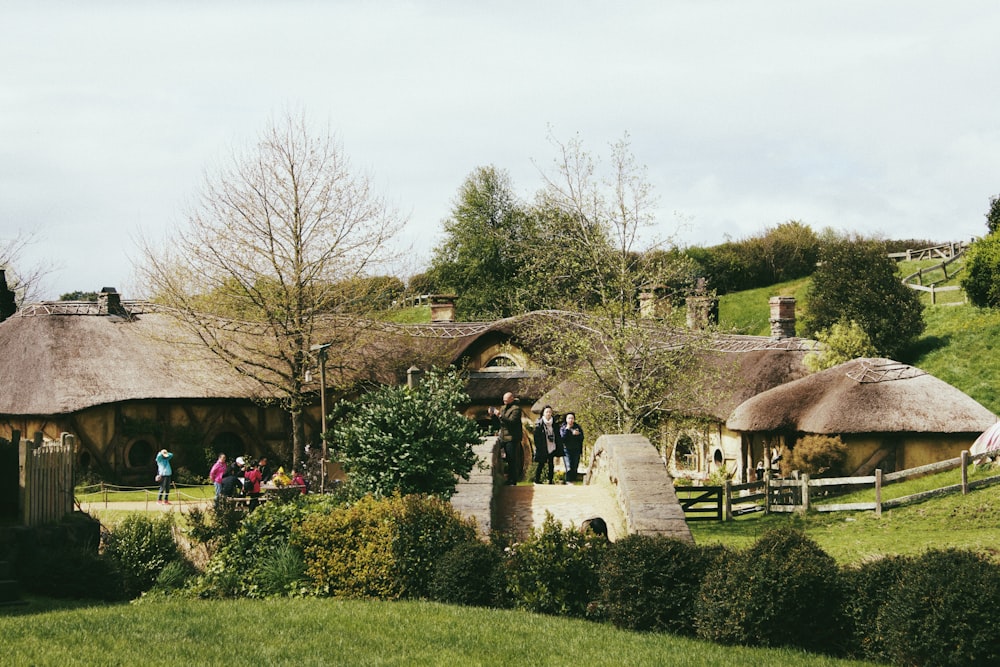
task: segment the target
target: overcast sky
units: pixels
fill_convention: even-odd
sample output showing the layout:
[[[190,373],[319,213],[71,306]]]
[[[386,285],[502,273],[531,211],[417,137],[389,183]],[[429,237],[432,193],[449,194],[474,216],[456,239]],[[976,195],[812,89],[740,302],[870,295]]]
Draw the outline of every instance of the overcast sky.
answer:
[[[578,134],[592,152],[602,153],[626,132],[659,197],[661,227],[688,245],[711,245],[748,236],[792,218],[808,224],[897,238],[967,239],[983,233],[990,197],[1000,192],[1000,2],[922,0],[812,2],[804,0],[654,0],[649,2],[303,1],[0,1],[0,244],[25,232],[39,235],[23,261],[55,261],[43,297],[113,285],[128,299],[140,290],[132,281],[136,234],[178,225],[208,169],[255,138],[271,118],[292,107],[335,131],[355,166],[371,174],[383,194],[410,218],[400,244],[412,247],[417,267],[427,262],[461,183],[477,166],[491,164],[508,171],[519,194],[529,200],[540,186],[539,170],[553,161],[548,128],[563,141]]]

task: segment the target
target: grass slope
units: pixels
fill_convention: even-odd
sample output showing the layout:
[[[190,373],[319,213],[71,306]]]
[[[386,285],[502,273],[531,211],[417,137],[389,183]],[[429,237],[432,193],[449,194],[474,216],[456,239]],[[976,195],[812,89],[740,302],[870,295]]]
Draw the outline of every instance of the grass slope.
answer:
[[[609,625],[512,611],[456,607],[424,602],[387,602],[322,599],[283,599],[259,601],[160,600],[108,606],[58,605],[51,609],[37,604],[0,612],[0,625],[5,665],[138,665],[159,661],[169,664],[210,665],[245,664],[270,665],[561,665],[585,662],[589,665],[670,665],[674,666],[789,665],[812,667],[867,664],[807,654],[801,651],[729,647],[659,634],[640,634],[619,630]]]

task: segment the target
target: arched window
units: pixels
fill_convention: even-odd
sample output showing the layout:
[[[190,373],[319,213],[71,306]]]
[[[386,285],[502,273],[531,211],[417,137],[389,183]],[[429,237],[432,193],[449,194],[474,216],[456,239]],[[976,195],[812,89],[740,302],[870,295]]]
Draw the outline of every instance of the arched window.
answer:
[[[688,433],[682,433],[676,440],[674,448],[674,456],[675,466],[677,470],[698,470],[698,459],[694,441]]]
[[[496,369],[500,370],[515,369],[519,369],[520,365],[511,357],[505,354],[500,354],[491,358],[484,366],[485,369]]]
[[[155,465],[156,448],[153,442],[145,438],[140,438],[131,442],[126,451],[126,460],[127,466],[133,468],[150,467]]]

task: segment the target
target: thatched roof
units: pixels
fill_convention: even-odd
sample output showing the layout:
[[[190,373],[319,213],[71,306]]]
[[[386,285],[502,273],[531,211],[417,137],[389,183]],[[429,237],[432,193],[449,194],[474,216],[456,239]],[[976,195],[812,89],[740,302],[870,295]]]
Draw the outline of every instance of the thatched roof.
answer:
[[[733,410],[726,423],[731,430],[749,432],[791,432],[833,435],[837,434],[891,432],[930,433],[979,433],[997,421],[997,417],[982,405],[956,388],[917,368],[888,359],[862,357],[766,391],[745,401]]]

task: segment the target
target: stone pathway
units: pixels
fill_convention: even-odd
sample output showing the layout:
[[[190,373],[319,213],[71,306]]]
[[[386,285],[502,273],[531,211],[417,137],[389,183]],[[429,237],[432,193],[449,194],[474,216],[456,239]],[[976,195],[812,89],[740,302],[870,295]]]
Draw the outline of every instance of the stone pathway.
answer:
[[[588,486],[571,484],[537,485],[523,484],[516,486],[506,486],[498,488],[496,502],[495,527],[502,531],[512,531],[520,538],[525,537],[532,528],[541,529],[548,511],[565,526],[572,524],[578,527],[587,519],[601,516],[608,525],[610,539],[615,540],[625,535],[624,517],[609,486],[598,484]]]

